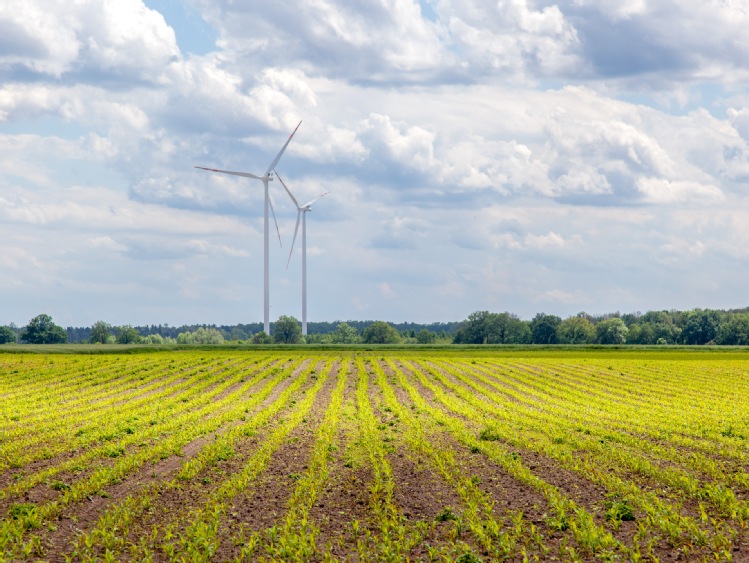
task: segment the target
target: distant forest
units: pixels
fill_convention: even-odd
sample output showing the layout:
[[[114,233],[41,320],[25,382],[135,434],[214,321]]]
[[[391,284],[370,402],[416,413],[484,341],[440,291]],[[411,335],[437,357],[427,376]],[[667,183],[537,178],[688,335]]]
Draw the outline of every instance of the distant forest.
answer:
[[[307,336],[302,338],[299,320],[283,316],[271,325],[271,335],[264,334],[262,323],[227,325],[201,324],[174,326],[166,324],[142,326],[113,326],[101,321],[90,327],[58,327],[47,314],[38,315],[23,328],[14,325],[0,326],[0,344],[9,342],[44,343],[88,343],[213,344],[240,342],[261,344],[274,343],[404,343],[433,344],[630,344],[653,345],[730,345],[749,346],[749,308],[728,310],[696,309],[685,311],[671,310],[593,315],[583,312],[564,318],[539,312],[532,320],[524,320],[509,312],[476,311],[463,321],[428,323],[390,323],[382,321],[309,322]]]
[[[175,326],[164,324],[132,327],[143,337],[158,335],[164,338],[177,339],[182,333],[194,333],[199,329],[216,329],[226,341],[244,341],[263,331],[263,322],[229,325],[202,324]],[[437,323],[424,324],[406,322],[402,323],[387,323],[401,334],[415,334],[422,330],[428,331],[444,338],[450,339],[458,329],[461,322]],[[343,321],[332,322],[308,322],[308,336],[307,341],[316,341],[315,336],[333,333]],[[92,327],[67,327],[68,341],[72,343],[83,342],[88,342],[91,335]],[[376,321],[356,321],[350,320],[344,323],[354,328],[361,335],[365,329]],[[274,334],[275,323],[271,322],[271,334]]]

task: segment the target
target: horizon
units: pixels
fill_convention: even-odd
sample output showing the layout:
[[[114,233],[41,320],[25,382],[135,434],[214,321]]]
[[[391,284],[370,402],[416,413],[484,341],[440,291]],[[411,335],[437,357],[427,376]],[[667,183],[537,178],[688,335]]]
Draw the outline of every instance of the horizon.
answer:
[[[308,321],[309,325],[351,323],[363,324],[383,321],[392,325],[409,325],[422,326],[460,324],[466,322],[471,314],[485,311],[494,314],[507,314],[523,322],[531,322],[536,315],[545,315],[556,316],[563,320],[581,316],[599,321],[614,317],[633,317],[638,318],[650,313],[686,314],[698,311],[712,311],[728,314],[749,312],[749,306],[719,309],[694,307],[690,309],[654,309],[643,311],[623,311],[619,310],[595,313],[580,311],[574,314],[564,316],[538,311],[531,317],[522,317],[511,311],[506,310],[502,311],[480,310],[473,311],[460,319],[421,322],[405,320],[399,321],[375,318],[363,319],[341,319]],[[53,318],[54,323],[66,329],[84,329],[92,326],[97,322],[104,322],[114,329],[129,326],[137,328],[163,327],[172,329],[190,327],[224,327],[257,325],[262,328],[263,320],[233,323],[209,322],[188,322],[180,324],[164,323],[130,323],[120,324],[110,323],[104,319],[99,319],[88,325],[67,325],[59,323]],[[27,325],[36,315],[27,321],[20,324],[14,321],[6,322],[0,319],[0,326],[9,326],[14,325],[20,329]],[[271,318],[270,322],[271,326],[275,324],[278,318]],[[292,315],[287,315],[294,318],[301,323],[301,319]]]

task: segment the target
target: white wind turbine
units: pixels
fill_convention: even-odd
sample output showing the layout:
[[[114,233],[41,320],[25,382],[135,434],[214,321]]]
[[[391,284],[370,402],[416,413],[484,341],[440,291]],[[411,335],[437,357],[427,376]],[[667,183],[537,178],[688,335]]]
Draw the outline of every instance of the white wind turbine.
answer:
[[[294,235],[287,263],[287,269],[293,252],[293,249],[301,218],[302,228],[302,334],[307,336],[307,287],[306,264],[306,215],[311,209],[312,204],[321,198],[328,194],[328,192],[323,193],[314,199],[300,206],[297,200],[280,177],[276,171],[276,175],[297,208],[297,217]]]
[[[274,169],[301,124],[301,120],[279,152],[268,167],[263,176],[258,176],[250,173],[222,170],[197,166],[195,168],[221,173],[251,178],[262,181],[264,188],[264,331],[270,335],[269,302],[269,207],[270,207],[278,232],[278,227],[269,197],[268,182],[272,181]]]

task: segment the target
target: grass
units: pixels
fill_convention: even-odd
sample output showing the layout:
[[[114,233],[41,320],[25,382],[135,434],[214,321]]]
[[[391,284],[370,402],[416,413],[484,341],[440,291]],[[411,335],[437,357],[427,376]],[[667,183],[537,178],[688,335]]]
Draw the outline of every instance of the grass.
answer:
[[[87,355],[108,354],[140,354],[194,351],[235,351],[280,352],[297,354],[362,353],[372,352],[399,357],[421,357],[425,354],[437,356],[459,357],[522,358],[600,359],[611,357],[624,360],[690,360],[695,361],[718,360],[749,360],[749,347],[733,346],[689,346],[671,345],[667,346],[641,345],[491,345],[415,344],[300,344],[296,345],[280,344],[258,345],[236,343],[217,345],[87,344],[68,344],[38,345],[9,343],[0,345],[0,354],[82,354]]]

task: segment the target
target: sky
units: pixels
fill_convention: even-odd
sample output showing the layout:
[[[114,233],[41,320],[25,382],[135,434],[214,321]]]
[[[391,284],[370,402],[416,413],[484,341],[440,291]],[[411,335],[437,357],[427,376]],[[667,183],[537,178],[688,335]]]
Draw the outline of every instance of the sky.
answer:
[[[276,169],[301,203],[329,191],[308,213],[308,320],[366,320],[429,322],[462,320],[475,310],[508,311],[528,320],[540,312],[562,316],[669,309],[734,308],[749,306],[749,4],[744,0],[335,0],[255,2],[224,0],[3,0],[0,9],[0,322],[23,325],[42,312],[63,326],[89,326],[99,320],[118,325],[262,322],[263,302],[263,192],[261,182],[196,170],[196,165],[262,174],[300,120],[300,127]],[[277,181],[269,184],[281,238],[271,238],[270,317],[301,316],[301,253],[298,239],[287,267],[296,218],[294,205]]]

